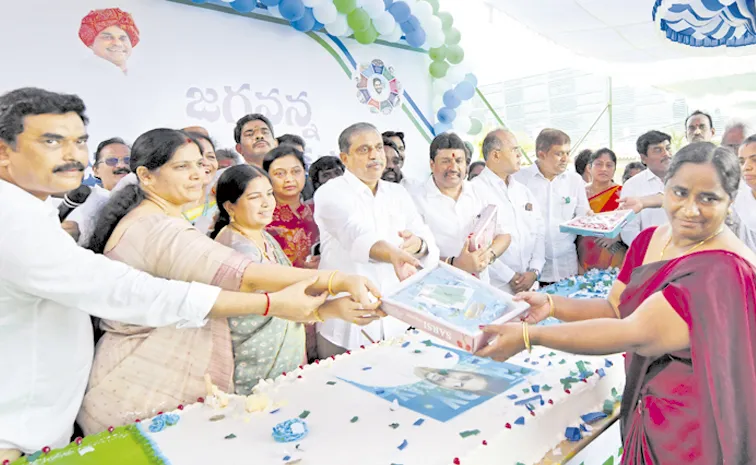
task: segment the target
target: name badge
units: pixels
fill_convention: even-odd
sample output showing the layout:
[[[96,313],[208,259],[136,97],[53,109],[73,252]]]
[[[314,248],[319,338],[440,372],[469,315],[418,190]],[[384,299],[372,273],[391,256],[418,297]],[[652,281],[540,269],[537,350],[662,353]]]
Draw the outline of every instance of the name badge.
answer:
[[[531,203],[527,203],[525,206],[525,210],[528,211],[532,211],[533,207]]]

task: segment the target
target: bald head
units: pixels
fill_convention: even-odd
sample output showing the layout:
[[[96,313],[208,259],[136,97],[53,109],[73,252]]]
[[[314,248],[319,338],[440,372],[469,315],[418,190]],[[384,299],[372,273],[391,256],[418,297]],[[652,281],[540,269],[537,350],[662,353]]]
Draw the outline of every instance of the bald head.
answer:
[[[483,156],[486,161],[486,166],[497,175],[504,179],[508,179],[509,176],[519,171],[522,153],[516,137],[511,131],[501,128],[487,134],[483,142],[482,149]]]
[[[506,148],[511,148],[511,146],[517,146],[518,144],[516,137],[511,131],[503,128],[499,128],[488,133],[484,139],[482,146],[482,153],[484,160],[488,160],[490,154],[494,151],[500,151]]]
[[[732,149],[737,154],[738,149],[745,139],[750,135],[750,131],[747,125],[743,122],[734,122],[727,125],[722,137],[721,145]]]

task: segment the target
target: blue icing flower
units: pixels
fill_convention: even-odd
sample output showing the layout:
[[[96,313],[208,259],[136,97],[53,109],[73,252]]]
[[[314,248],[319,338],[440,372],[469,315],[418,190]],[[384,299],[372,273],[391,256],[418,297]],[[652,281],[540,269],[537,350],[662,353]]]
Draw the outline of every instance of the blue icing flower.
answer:
[[[297,441],[305,437],[309,431],[305,422],[298,418],[292,418],[294,419],[287,420],[274,426],[272,432],[273,437],[276,442],[290,442]]]
[[[166,424],[169,426],[173,426],[173,425],[177,424],[180,419],[180,418],[178,414],[166,414],[165,416],[164,414]]]
[[[158,415],[152,419],[149,429],[150,432],[155,433],[159,432],[165,429],[166,425],[166,420],[164,415]]]

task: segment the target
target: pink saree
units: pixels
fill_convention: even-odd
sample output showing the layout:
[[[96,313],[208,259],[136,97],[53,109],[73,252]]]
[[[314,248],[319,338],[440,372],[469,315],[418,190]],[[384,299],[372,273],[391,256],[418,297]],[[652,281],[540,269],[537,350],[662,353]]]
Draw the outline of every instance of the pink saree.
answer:
[[[736,465],[756,463],[756,347],[756,269],[739,255],[720,250],[702,251],[671,260],[641,265],[654,229],[646,229],[633,243],[618,279],[627,284],[619,308],[622,318],[627,317],[649,296],[660,291],[690,327],[691,349],[652,358],[628,353],[626,361],[627,382],[622,404],[622,428],[624,447],[623,465],[675,465],[679,464],[712,465],[719,464]]]
[[[97,345],[89,384],[77,420],[86,435],[155,415],[159,411],[173,410],[180,404],[192,403],[206,393],[204,377],[207,372],[218,387],[227,392],[233,392],[232,380],[234,369],[232,347],[227,319],[210,319],[203,328],[182,328],[172,327],[150,328],[102,320],[99,326],[106,332]],[[212,284],[228,290],[239,290],[244,272],[251,260],[213,241],[195,229],[186,220],[159,215],[152,215],[137,219],[129,225],[118,242],[106,255],[158,277]]]

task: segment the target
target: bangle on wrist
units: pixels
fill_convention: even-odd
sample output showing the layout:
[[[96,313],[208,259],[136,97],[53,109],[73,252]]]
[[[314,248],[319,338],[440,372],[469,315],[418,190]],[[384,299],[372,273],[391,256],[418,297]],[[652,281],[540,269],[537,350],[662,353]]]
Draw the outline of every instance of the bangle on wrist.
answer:
[[[546,294],[550,308],[549,315],[547,315],[551,318],[555,318],[555,306],[553,298],[550,294]]]
[[[336,295],[333,290],[333,280],[338,271],[333,271],[335,272],[332,272],[328,280],[328,293],[331,297]]]
[[[532,347],[530,343],[530,338],[529,336],[528,323],[524,321],[522,322],[523,332],[523,339],[525,346],[526,350],[530,353],[532,352]]]
[[[316,321],[321,323],[325,321],[324,320],[320,314],[319,309],[315,309],[315,310],[313,313],[313,315]]]
[[[271,300],[269,294],[270,293],[265,292],[264,294],[266,298],[266,308],[262,316],[268,316],[270,310],[271,304]]]

